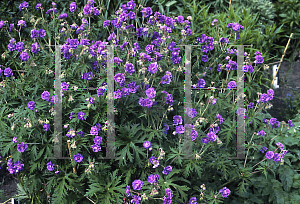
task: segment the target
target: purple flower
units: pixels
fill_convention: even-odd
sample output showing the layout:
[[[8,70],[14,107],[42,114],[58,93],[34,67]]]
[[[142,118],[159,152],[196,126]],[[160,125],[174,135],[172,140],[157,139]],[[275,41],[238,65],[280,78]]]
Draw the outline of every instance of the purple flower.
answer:
[[[26,22],[23,20],[19,20],[17,26],[21,26],[21,28],[27,27]]]
[[[26,151],[28,147],[28,145],[23,143],[22,141],[21,143],[17,145],[17,150],[21,153]]]
[[[191,132],[191,138],[193,142],[197,137],[198,135],[197,130],[196,132],[193,128]]]
[[[70,120],[72,119],[74,114],[76,113],[72,112],[70,114],[70,118],[69,116]]]
[[[197,198],[195,197],[191,197],[188,204],[197,204]]]
[[[201,61],[206,62],[208,61],[208,56],[207,55],[203,55]]]
[[[55,104],[56,104],[58,100],[57,96],[51,96],[51,98],[50,102],[54,103]]]
[[[214,26],[216,22],[217,24],[218,20],[219,19],[214,19],[211,24],[211,26]]]
[[[46,122],[43,126],[43,129],[46,131],[48,131],[50,126],[50,124],[46,124]]]
[[[47,163],[47,168],[49,171],[53,171],[55,169],[54,165],[56,165],[50,161],[50,162]]]
[[[89,100],[90,104],[94,104],[94,99],[91,97],[89,97]]]
[[[185,112],[189,117],[194,118],[196,116],[197,112],[195,109],[190,108],[186,108],[186,111]]]
[[[0,22],[0,30],[5,24],[5,23],[2,19]]]
[[[6,77],[13,76],[13,73],[11,69],[9,68],[11,67],[7,67],[6,69],[5,67],[4,74]]]
[[[98,136],[95,136],[95,138],[93,140],[95,144],[100,145],[102,142],[102,137]]]
[[[46,31],[43,29],[39,29],[38,32],[40,38],[44,38],[46,35]]]
[[[101,151],[101,146],[96,144],[95,144],[93,145],[92,146],[93,152],[97,152]]]
[[[39,46],[37,42],[36,42],[32,44],[31,48],[31,52],[34,54],[36,54],[39,50],[40,52],[40,50]]]
[[[144,106],[146,106],[148,108],[152,107],[153,103],[153,101],[151,99],[147,98],[144,100]]]
[[[141,197],[137,195],[134,195],[132,196],[133,200],[132,198],[131,203],[135,204],[139,204],[140,200],[141,202]]]
[[[17,161],[14,165],[15,172],[18,173],[16,172],[20,171],[24,169],[24,164],[20,164],[22,163],[19,161]]]
[[[71,12],[75,12],[76,8],[77,10],[76,2],[72,2],[70,5],[70,10]]]
[[[96,126],[92,126],[94,127],[91,127],[90,134],[93,135],[98,135],[98,130]]]
[[[155,184],[156,179],[155,175],[151,174],[148,178],[147,182],[148,180],[148,182],[153,184],[154,182]]]
[[[131,63],[126,63],[125,66],[126,64],[125,71],[126,71],[130,74],[128,75],[132,75],[135,70],[134,69],[134,65]]]
[[[14,26],[14,24],[10,24],[9,31],[10,33],[11,31]],[[1,25],[0,27],[1,29]]]
[[[143,144],[143,146],[147,149],[151,147],[151,142],[149,141],[145,141]]]
[[[154,45],[147,45],[145,49],[145,50],[147,53],[148,54],[149,54],[153,52]]]
[[[230,90],[236,87],[236,82],[234,81],[230,81],[228,84],[228,86],[229,90]]]
[[[30,110],[35,110],[33,109],[37,106],[36,105],[34,101],[30,101],[27,106]]]
[[[264,153],[268,148],[266,147],[262,147],[260,150],[260,152]]]
[[[173,116],[173,121],[174,125],[177,125],[182,124],[182,117],[180,115],[177,115]]]
[[[61,85],[62,90],[68,90],[69,86],[66,82],[63,82]]]
[[[169,76],[170,75],[164,75],[162,78],[162,84],[170,84],[171,80]]]
[[[213,142],[216,141],[216,137],[217,137],[214,132],[209,132],[208,134],[207,132],[207,136],[209,140]]]
[[[223,198],[229,197],[227,196],[229,195],[231,191],[226,187],[223,187],[220,191],[220,193],[222,193]]]
[[[266,154],[266,158],[270,160],[271,159],[274,157],[274,152],[272,151],[268,151]]]
[[[39,2],[36,6],[36,10],[41,10],[42,4],[40,3]]]
[[[253,108],[254,107],[254,103],[250,102],[248,106],[248,108]]]
[[[166,166],[162,172],[163,174],[168,175],[171,171],[172,173],[172,167],[171,166],[167,166],[167,168]]]
[[[19,53],[20,52],[24,49],[24,43],[22,42],[18,42],[16,45],[16,49]]]
[[[154,88],[148,88],[145,92],[148,98],[155,98],[156,94],[156,92]]]
[[[260,100],[261,102],[265,103],[269,101],[269,95],[264,93],[262,95],[261,93]]]
[[[204,79],[200,79],[197,84],[198,87],[200,88],[204,88],[205,86],[205,80]]]
[[[29,57],[26,51],[24,51],[20,54],[19,58],[24,61],[26,61],[30,58]]]
[[[264,136],[267,134],[262,130],[261,131],[257,133],[257,135]]]
[[[273,159],[273,161],[277,162],[280,161],[281,157],[281,154],[275,153]]]
[[[87,3],[84,7],[83,11],[84,13],[84,15],[90,15],[91,13],[91,8]]]
[[[133,10],[135,8],[136,4],[135,5],[134,0],[130,0],[132,1],[127,2],[126,7],[127,5],[127,10]]]
[[[130,191],[130,185],[127,185],[126,190],[126,196],[129,197],[131,196]]]
[[[182,16],[178,16],[177,19],[178,23],[183,23],[184,21],[184,17]]]
[[[119,73],[115,75],[114,78],[115,81],[121,83],[125,81],[125,78],[123,74],[121,73]]]
[[[255,58],[256,59],[255,63],[258,64],[262,64],[264,61],[263,57],[260,55],[256,55]]]
[[[289,126],[292,127],[293,125],[292,120],[289,119],[288,122]]]
[[[38,31],[34,29],[32,30],[31,31],[31,38],[34,39],[37,37],[38,33]]]
[[[122,97],[122,92],[119,88],[117,91],[114,91],[114,99],[118,99]]]
[[[217,114],[216,118],[219,119],[221,125],[223,123],[223,119],[221,115]]]
[[[111,20],[110,22],[110,20],[107,20],[103,22],[103,27],[105,28],[110,25]]]
[[[239,117],[245,117],[245,115],[247,110],[244,108],[240,108],[240,106],[236,112],[237,113]]]
[[[81,131],[80,131],[76,134],[82,137],[84,137],[84,133]],[[78,139],[78,136],[77,137]]]
[[[183,134],[185,129],[183,125],[179,125],[177,126],[176,127],[176,133],[179,134]]]
[[[67,13],[63,13],[59,15],[58,19],[68,18],[66,17],[68,17]]]
[[[13,143],[17,143],[17,137],[13,137],[12,143],[13,141]],[[0,156],[0,158],[1,158],[1,157]]]
[[[83,160],[83,156],[81,154],[77,153],[77,154],[73,156],[73,159],[77,162],[81,162]]]
[[[149,63],[148,70],[151,74],[155,74],[157,71],[158,66],[157,63],[151,63],[150,65]]]
[[[85,113],[81,111],[80,111],[78,114],[77,118],[81,120],[86,120],[84,119]]]
[[[279,142],[275,144],[279,147],[279,150],[283,150],[284,149],[284,145],[282,143]]]
[[[132,184],[134,190],[141,190],[143,185],[143,182],[140,180],[135,180]]]

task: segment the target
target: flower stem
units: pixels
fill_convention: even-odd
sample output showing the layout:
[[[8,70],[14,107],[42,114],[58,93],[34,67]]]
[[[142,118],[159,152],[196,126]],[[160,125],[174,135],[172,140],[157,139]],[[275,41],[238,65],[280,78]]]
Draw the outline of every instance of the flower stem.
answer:
[[[244,164],[244,168],[245,167],[248,154],[250,147],[249,147],[247,152]],[[250,145],[251,143],[251,142],[255,133],[254,132],[249,143]]]

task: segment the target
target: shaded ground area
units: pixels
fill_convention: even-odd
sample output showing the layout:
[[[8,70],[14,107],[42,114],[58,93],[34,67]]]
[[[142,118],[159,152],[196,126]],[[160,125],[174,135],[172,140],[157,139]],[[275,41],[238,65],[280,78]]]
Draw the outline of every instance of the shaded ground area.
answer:
[[[1,192],[2,189],[4,192],[4,196],[6,197],[0,197],[0,204],[3,203],[9,199],[10,197],[15,195],[16,193],[17,195],[17,182],[13,175],[9,174],[9,173],[5,167],[2,167],[2,169],[0,169],[0,196],[2,193]],[[5,204],[11,204],[11,202],[10,201]]]

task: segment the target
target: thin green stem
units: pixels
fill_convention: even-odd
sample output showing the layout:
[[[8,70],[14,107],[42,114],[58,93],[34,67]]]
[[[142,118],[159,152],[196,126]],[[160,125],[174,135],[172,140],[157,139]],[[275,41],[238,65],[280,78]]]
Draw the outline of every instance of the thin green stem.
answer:
[[[244,164],[244,168],[245,167],[248,154],[250,147],[249,147],[247,152]],[[254,134],[254,132],[249,143],[249,146],[251,144]]]

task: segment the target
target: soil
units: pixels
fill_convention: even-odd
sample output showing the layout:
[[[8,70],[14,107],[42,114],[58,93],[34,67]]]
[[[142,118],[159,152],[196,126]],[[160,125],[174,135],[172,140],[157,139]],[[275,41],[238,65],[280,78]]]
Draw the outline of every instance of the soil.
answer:
[[[1,196],[0,199],[0,204],[1,204],[8,200],[10,202],[6,202],[6,204],[11,204],[11,198],[10,201],[9,198],[17,194],[17,183],[18,183],[16,179],[15,179],[13,175],[9,174],[9,173],[5,167],[2,167],[2,169],[0,169],[0,191],[3,190],[6,198],[4,200]]]

